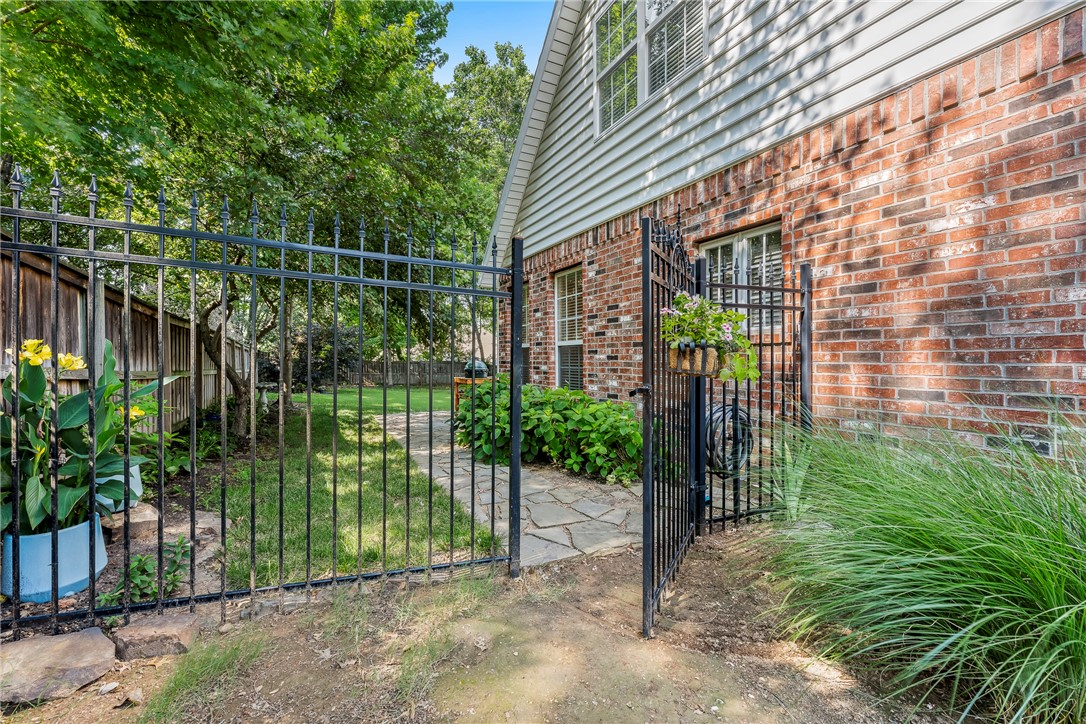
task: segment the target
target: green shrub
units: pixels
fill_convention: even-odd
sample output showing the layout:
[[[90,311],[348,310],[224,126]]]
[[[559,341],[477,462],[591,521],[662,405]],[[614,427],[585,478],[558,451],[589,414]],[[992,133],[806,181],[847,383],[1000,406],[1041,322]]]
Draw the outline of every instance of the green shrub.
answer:
[[[820,638],[828,652],[895,672],[899,687],[926,693],[938,685],[965,713],[986,714],[1009,721],[1086,722],[1086,456],[1081,447],[1062,447],[1060,460],[1043,457],[1017,441],[1006,437],[998,452],[977,449],[950,440],[894,442],[886,438],[851,443],[830,432],[803,439],[804,470],[797,524],[779,527],[777,564],[791,589],[785,603],[795,634]],[[1067,438],[1083,432],[1067,429]]]
[[[594,400],[583,392],[564,389],[549,389],[524,385],[522,400],[522,460],[526,462],[553,462],[577,474],[585,474],[628,485],[639,478],[641,462],[641,425],[631,404]],[[510,452],[509,384],[504,376],[496,382],[496,396],[493,383],[487,381],[475,386],[474,420],[469,397],[462,398],[457,415],[459,444],[475,448],[476,457],[488,463],[492,458],[501,464],[508,464]]]

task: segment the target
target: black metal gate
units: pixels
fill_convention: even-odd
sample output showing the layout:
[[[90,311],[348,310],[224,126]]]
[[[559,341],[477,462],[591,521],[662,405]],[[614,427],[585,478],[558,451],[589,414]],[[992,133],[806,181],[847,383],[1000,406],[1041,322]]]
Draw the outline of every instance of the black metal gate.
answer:
[[[743,519],[772,514],[788,505],[786,437],[792,425],[809,426],[811,391],[811,278],[809,264],[801,265],[799,282],[784,283],[783,270],[751,269],[750,280],[756,284],[737,285],[710,278],[705,257],[693,259],[684,245],[680,226],[642,218],[642,305],[643,367],[642,386],[631,393],[643,395],[643,634],[649,637],[666,592],[695,536]],[[760,378],[755,381],[724,383],[718,379],[680,375],[667,368],[668,347],[660,337],[660,314],[682,293],[702,295],[746,315],[746,333],[758,353]]]

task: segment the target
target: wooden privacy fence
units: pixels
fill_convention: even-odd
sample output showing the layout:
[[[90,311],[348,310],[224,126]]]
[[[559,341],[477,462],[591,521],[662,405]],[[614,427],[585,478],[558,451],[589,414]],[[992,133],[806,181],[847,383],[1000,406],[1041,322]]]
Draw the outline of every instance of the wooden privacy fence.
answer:
[[[51,262],[49,258],[23,251],[20,256],[19,296],[22,339],[42,339],[53,348],[54,355],[64,352],[85,356],[87,351],[87,316],[91,311],[87,299],[92,286],[86,272],[64,264],[58,264],[57,291],[57,339],[53,339],[54,296],[51,280]],[[218,370],[201,345],[197,344],[196,369],[191,369],[190,336],[192,332],[189,320],[162,311],[164,375],[179,377],[166,386],[164,400],[166,406],[165,429],[174,430],[189,418],[190,388],[196,379],[196,407],[201,409],[219,401],[220,378]],[[157,378],[159,309],[132,295],[128,360],[134,388]],[[125,363],[122,344],[124,296],[122,291],[105,284],[99,279],[94,286],[93,298],[99,323],[95,325],[98,336],[95,349],[102,350],[104,338],[114,343],[118,375],[124,375]],[[12,299],[13,263],[9,251],[0,255],[0,297],[8,305]],[[244,345],[228,339],[227,352],[233,367],[248,376],[249,356]],[[59,387],[60,394],[73,394],[87,385],[87,371],[63,374]],[[0,325],[0,351],[14,346],[14,320],[6,315],[5,324]],[[0,378],[10,373],[10,357],[4,353],[0,362]]]
[[[359,384],[359,374],[362,386],[406,386],[409,381],[412,386],[424,387],[429,385],[432,364],[433,382],[435,386],[451,386],[454,377],[463,376],[466,361],[428,361],[424,360],[400,361],[389,361],[386,375],[385,364],[382,360],[361,362],[360,370],[350,370],[347,374],[347,384]]]

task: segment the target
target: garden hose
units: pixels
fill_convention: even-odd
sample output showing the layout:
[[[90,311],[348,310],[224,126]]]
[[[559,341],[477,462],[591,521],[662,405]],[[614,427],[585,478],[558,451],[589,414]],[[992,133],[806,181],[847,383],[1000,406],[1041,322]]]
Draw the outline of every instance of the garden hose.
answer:
[[[732,404],[719,404],[713,406],[707,414],[705,421],[705,439],[708,467],[713,470],[735,475],[747,465],[752,447],[752,435],[750,417],[744,408],[737,406],[737,429],[733,432],[730,428],[732,423],[733,409]],[[730,445],[735,445],[736,449],[732,450]]]

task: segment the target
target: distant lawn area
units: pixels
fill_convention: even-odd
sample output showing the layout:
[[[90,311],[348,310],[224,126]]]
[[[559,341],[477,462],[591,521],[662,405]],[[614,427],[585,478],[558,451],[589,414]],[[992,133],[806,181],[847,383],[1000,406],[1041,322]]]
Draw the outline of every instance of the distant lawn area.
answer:
[[[364,413],[378,416],[382,414],[384,397],[383,388],[377,387],[362,387]],[[401,413],[407,411],[407,387],[389,387],[387,391],[387,408],[389,413]],[[425,387],[411,387],[411,412],[426,412],[430,410],[430,390]],[[434,387],[433,392],[433,409],[438,412],[450,412],[451,390],[447,387]],[[357,408],[357,387],[349,392],[341,391],[341,404],[345,395],[354,396],[353,407]],[[295,396],[296,403],[299,396]]]
[[[332,576],[333,540],[337,547],[337,575],[428,565],[431,518],[433,563],[449,562],[451,500],[447,490],[431,486],[429,478],[422,473],[393,439],[385,437],[374,415],[381,411],[381,389],[363,389],[364,409],[361,432],[361,529],[359,525],[359,422],[357,389],[339,392],[338,416],[333,418],[332,394],[312,394],[312,457],[306,457],[306,414],[297,411],[288,416],[285,427],[283,504],[283,581],[306,581],[307,458],[311,461],[309,492],[311,579]],[[277,429],[274,406],[258,442],[256,470],[256,586],[278,583],[280,549],[278,530],[280,514]],[[228,535],[227,566],[228,585],[233,588],[249,586],[250,500],[250,466],[247,459],[236,459],[227,490],[227,515],[234,523]],[[458,559],[466,558],[471,545],[471,516],[457,503],[452,506],[452,545]],[[488,555],[491,543],[489,530],[477,525],[475,532],[476,558]],[[406,410],[405,389],[389,389],[389,413]],[[412,389],[412,411],[426,411],[429,398],[425,390],[417,397]],[[205,496],[204,506],[217,510],[218,490]],[[338,456],[332,456],[333,434],[338,436]],[[305,406],[305,394],[293,396],[296,405]],[[408,523],[408,469],[410,473],[410,527]],[[333,531],[333,504],[338,524]],[[449,394],[446,389],[442,403],[448,404]],[[410,540],[410,560],[405,556]],[[440,408],[435,390],[435,408]]]

